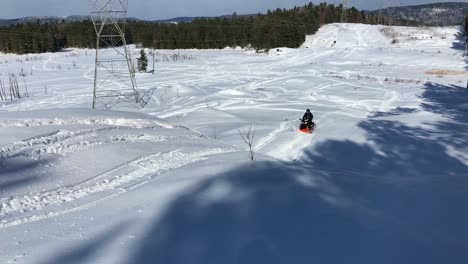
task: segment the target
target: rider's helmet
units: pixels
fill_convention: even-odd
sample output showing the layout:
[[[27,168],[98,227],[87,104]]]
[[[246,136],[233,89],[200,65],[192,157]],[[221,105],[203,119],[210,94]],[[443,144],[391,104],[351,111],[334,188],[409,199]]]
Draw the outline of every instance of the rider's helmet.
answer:
[[[310,109],[308,109],[307,108],[306,113],[310,113]]]

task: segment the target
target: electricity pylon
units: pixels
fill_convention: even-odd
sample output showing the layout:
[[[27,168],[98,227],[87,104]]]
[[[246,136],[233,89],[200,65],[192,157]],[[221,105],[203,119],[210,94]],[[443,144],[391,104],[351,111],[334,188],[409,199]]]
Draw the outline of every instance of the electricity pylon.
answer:
[[[128,103],[132,105],[141,103],[136,81],[135,78],[135,71],[130,52],[127,45],[125,34],[127,15],[128,0],[89,0],[92,6],[91,18],[97,35],[93,99],[93,109],[98,108],[103,108],[108,109],[120,103]]]
[[[379,0],[379,4],[378,17],[377,22],[378,24],[382,24],[382,25],[384,24],[384,20],[383,11],[385,5],[385,1],[383,0]]]
[[[343,23],[347,23],[348,21],[348,1],[350,0],[341,0],[342,10],[342,12],[340,22]]]
[[[396,20],[396,9],[397,7],[401,7],[401,1],[399,0],[379,0],[378,4],[379,4],[378,14],[377,23],[381,24],[385,24],[387,20],[388,25],[389,24],[393,24]],[[383,14],[385,10],[386,14]]]
[[[397,22],[397,8],[401,7],[402,5],[401,0],[387,0],[387,15],[389,24],[396,24]]]
[[[433,4],[435,21],[434,26],[438,27],[440,22],[440,15],[441,17],[440,6],[441,8],[440,1],[438,0],[436,0]]]

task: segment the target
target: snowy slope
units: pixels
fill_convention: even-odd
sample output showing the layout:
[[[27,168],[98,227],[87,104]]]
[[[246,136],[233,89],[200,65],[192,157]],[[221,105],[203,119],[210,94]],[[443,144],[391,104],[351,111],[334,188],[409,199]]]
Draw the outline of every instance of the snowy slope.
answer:
[[[140,73],[136,79],[141,89],[158,87],[150,105],[141,110],[118,107],[110,111],[90,109],[94,59],[92,50],[70,50],[62,53],[17,56],[9,54],[0,54],[0,79],[5,82],[10,74],[27,73],[19,79],[20,86],[27,85],[30,97],[11,102],[0,102],[0,236],[0,263],[447,263],[463,263],[468,258],[466,201],[468,197],[468,145],[466,65],[455,28],[419,28],[374,26],[355,24],[332,24],[323,27],[299,49],[282,48],[269,54],[258,54],[238,49],[210,50],[158,51],[155,75]],[[297,133],[299,119],[307,108],[311,108],[318,126],[313,135]],[[247,146],[239,134],[247,131],[250,125],[254,128],[255,164],[248,160]]]

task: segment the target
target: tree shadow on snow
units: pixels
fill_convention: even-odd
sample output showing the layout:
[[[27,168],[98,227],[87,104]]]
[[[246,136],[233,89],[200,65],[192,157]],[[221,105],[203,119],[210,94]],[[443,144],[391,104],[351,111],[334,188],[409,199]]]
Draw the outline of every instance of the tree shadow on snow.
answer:
[[[468,89],[461,86],[451,85],[447,86],[447,85],[429,83],[425,85],[425,90],[421,97],[424,101],[422,105],[425,111],[436,113],[451,119],[452,121],[468,123],[468,113],[466,109],[461,109],[460,106],[461,105],[468,102]]]
[[[286,164],[265,162],[237,169],[214,179],[203,183],[196,189],[178,198],[164,217],[149,233],[135,257],[135,263],[301,263],[310,259],[333,259],[343,262],[352,254],[364,256],[361,246],[353,243],[352,239],[360,236],[365,233],[366,227],[359,225],[347,208],[335,205],[334,196],[339,191],[325,180],[310,176],[311,167],[297,167]],[[344,250],[339,254],[334,254],[336,247]],[[221,195],[215,194],[222,191]]]
[[[467,152],[468,144],[468,89],[460,86],[451,85],[449,86],[437,84],[427,84],[424,92],[421,97],[425,101],[421,104],[424,110],[444,116],[447,121],[440,121],[434,124],[434,129],[432,132],[431,130],[434,141],[441,143],[447,146],[451,146],[457,148],[462,148],[464,147]]]
[[[102,251],[104,245],[109,245],[123,233],[127,230],[130,223],[126,222],[115,225],[108,231],[94,239],[90,242],[84,243],[78,247],[69,249],[69,252],[66,252],[59,256],[53,257],[53,258],[39,263],[48,264],[61,264],[65,263],[69,264],[88,263],[93,263],[92,259]]]
[[[413,108],[403,107],[399,107],[387,112],[377,112],[373,113],[372,117],[381,117],[394,116],[406,114],[418,112],[418,110]]]
[[[371,147],[348,141],[330,141],[309,152],[303,161],[295,163],[262,163],[237,169],[203,183],[196,189],[181,196],[174,202],[161,220],[156,222],[141,245],[141,249],[135,254],[134,263],[356,263],[445,263],[464,263],[468,257],[468,233],[466,203],[468,196],[468,168],[459,161],[447,155],[440,145],[431,143],[421,137],[424,133],[402,125],[389,122],[366,122],[361,127],[366,128],[385,154],[381,154]]]
[[[468,39],[468,35],[467,35],[464,33],[462,28],[461,27],[459,31],[456,35],[456,38],[454,42],[452,44],[452,49],[454,49],[458,51],[464,52],[466,48],[466,42]],[[468,70],[468,56],[465,56],[464,59],[466,64],[467,64],[464,68]]]
[[[30,159],[22,159],[10,158],[8,159],[0,159],[0,194],[3,192],[13,188],[16,188],[20,186],[26,185],[38,180],[37,174],[39,169],[43,166],[50,161]]]
[[[163,218],[155,223],[132,261],[138,263],[348,263],[465,263],[468,258],[468,212],[465,207],[468,196],[468,166],[446,151],[448,141],[433,140],[440,132],[453,136],[457,135],[456,123],[466,119],[466,115],[453,108],[462,92],[458,88],[428,85],[423,95],[424,110],[445,115],[450,121],[435,124],[431,129],[408,126],[400,122],[370,119],[359,124],[367,134],[369,144],[359,144],[349,141],[329,141],[307,151],[303,159],[297,162],[285,163],[259,162],[255,167],[247,166],[225,173],[203,183],[197,188],[179,197],[171,206]],[[454,147],[462,147],[467,137],[458,142],[449,143]]]
[[[457,31],[457,34],[455,34],[456,39],[455,40],[452,44],[452,48],[456,50],[464,51],[465,49],[465,40],[466,36],[461,27],[458,33]]]
[[[439,133],[446,133],[447,125],[456,125],[467,116],[452,109],[453,100],[448,95],[456,96],[458,90],[440,86],[428,86],[424,94],[425,110],[446,115],[448,119],[447,124],[439,123],[429,129],[409,126],[400,122],[381,120],[372,118],[360,123],[359,127],[367,133],[367,144],[361,144],[350,141],[330,140],[306,151],[303,160],[291,162],[257,162],[255,166],[245,165],[205,181],[175,199],[161,218],[156,219],[131,259],[121,262],[128,263],[252,264],[265,263],[412,263],[466,263],[468,257],[468,212],[466,205],[468,198],[468,166],[446,150],[448,141],[432,140]],[[451,145],[458,148],[463,142]]]

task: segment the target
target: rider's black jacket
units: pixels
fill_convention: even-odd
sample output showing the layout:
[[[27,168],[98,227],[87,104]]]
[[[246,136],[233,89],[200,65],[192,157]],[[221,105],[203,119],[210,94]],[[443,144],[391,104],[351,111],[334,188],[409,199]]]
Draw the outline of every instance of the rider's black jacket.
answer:
[[[314,117],[312,113],[308,113],[306,112],[303,117],[302,120],[303,122],[307,120],[308,120],[308,123],[311,123],[313,119],[313,117]]]

